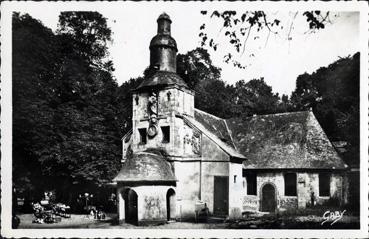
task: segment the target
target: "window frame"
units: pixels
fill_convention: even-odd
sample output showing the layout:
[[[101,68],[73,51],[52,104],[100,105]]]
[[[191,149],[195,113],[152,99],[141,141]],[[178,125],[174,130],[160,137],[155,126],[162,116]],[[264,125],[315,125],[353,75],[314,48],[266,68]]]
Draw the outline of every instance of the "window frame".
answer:
[[[296,197],[297,195],[297,173],[289,172],[285,173],[284,174],[284,196]],[[292,177],[290,178],[288,177]],[[292,178],[293,177],[293,180]]]
[[[139,144],[143,145],[147,144],[147,129],[145,128],[138,128],[139,133],[140,137],[140,139]]]
[[[320,173],[318,174],[319,186],[319,197],[330,197],[330,190],[331,178],[331,174],[329,173]],[[324,186],[323,184],[324,181]],[[323,179],[325,180],[322,180]]]
[[[246,195],[255,196],[257,196],[257,173],[253,172],[246,172],[245,171],[244,176],[246,179]]]
[[[170,143],[170,126],[161,126],[160,129],[161,127],[162,135],[162,143]]]

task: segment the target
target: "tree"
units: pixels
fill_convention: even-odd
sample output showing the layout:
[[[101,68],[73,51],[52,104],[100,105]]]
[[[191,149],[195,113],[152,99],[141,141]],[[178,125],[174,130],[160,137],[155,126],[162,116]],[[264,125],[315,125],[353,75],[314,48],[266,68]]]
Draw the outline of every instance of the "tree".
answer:
[[[81,55],[85,59],[91,64],[102,67],[103,66],[102,62],[108,54],[107,47],[107,42],[111,41],[111,29],[107,25],[106,18],[97,12],[70,11],[68,12],[62,12],[59,17],[58,34],[66,34],[70,38],[71,42]]]
[[[207,50],[201,48],[197,48],[184,54],[178,54],[177,59],[177,73],[181,76],[191,89],[195,90],[195,107],[220,117],[228,117],[232,114],[230,105],[233,92],[233,88],[221,80],[221,69],[213,65],[211,58]]]
[[[247,82],[243,80],[237,82],[234,86],[226,84],[221,78],[221,69],[213,65],[209,54],[207,50],[200,48],[195,49],[184,54],[179,54],[177,58],[177,72],[195,92],[195,107],[222,118],[227,118],[245,116],[256,114],[265,114],[279,112],[283,110],[280,106],[280,100],[278,94],[274,94],[271,87],[266,84],[263,78],[259,79],[254,79]]]
[[[52,126],[53,110],[50,104],[49,104],[53,97],[54,88],[52,80],[58,67],[58,53],[57,49],[56,38],[50,29],[46,28],[38,21],[25,14],[13,13],[13,29],[12,33],[13,57],[12,68],[13,82],[13,166],[14,184],[20,187],[18,191],[26,193],[26,188],[29,192],[41,190],[44,184],[44,180],[40,177],[42,168],[40,163],[34,153],[35,147],[35,140],[41,140],[40,143],[45,141],[43,137],[52,133]]]
[[[360,127],[359,121],[360,117],[359,105],[360,99],[359,89],[360,77],[360,56],[358,52],[355,55],[341,58],[327,67],[322,67],[312,74],[305,73],[297,77],[296,88],[292,93],[291,102],[295,110],[304,110],[312,108],[317,118],[331,141],[344,141],[348,142],[348,150],[344,156],[347,163],[351,165],[359,165]]]
[[[284,22],[283,21],[280,16],[274,16],[271,12],[257,11],[245,11],[239,12],[231,10],[223,11],[215,10],[211,12],[205,11],[201,11],[202,15],[208,16],[213,23],[219,24],[219,32],[213,34],[207,27],[205,23],[202,23],[199,29],[200,31],[199,35],[201,42],[201,46],[216,51],[222,47],[224,48],[224,62],[233,64],[234,66],[243,69],[247,66],[237,58],[236,55],[241,56],[245,53],[246,46],[250,40],[256,41],[261,40],[265,40],[265,45],[266,45],[271,34],[276,35],[280,35],[283,29],[288,29],[287,34],[285,37],[288,41],[292,40],[291,32],[294,27],[293,22],[299,14],[306,19],[309,31],[306,32],[311,33],[324,28],[327,23],[331,23],[329,12],[314,11],[296,12],[292,14],[290,23]],[[220,41],[229,43],[226,45],[221,46]],[[230,45],[233,50],[228,50]],[[254,55],[254,53],[250,53],[250,57]]]
[[[16,158],[14,162],[14,174],[16,179],[21,178],[25,170],[31,174],[25,181],[29,182],[34,185],[39,185],[40,190],[56,189],[61,199],[70,200],[71,188],[100,187],[112,179],[120,168],[120,123],[117,116],[119,112],[118,87],[112,75],[113,68],[111,62],[107,60],[106,43],[110,38],[111,30],[107,29],[106,20],[100,14],[93,12],[69,12],[61,14],[59,28],[56,35],[36,20],[27,15],[13,14],[13,95],[14,125],[13,142]],[[22,183],[18,180],[14,180],[17,187],[22,187]]]
[[[135,89],[140,85],[144,78],[143,77],[139,77],[137,78],[132,78],[128,81],[125,82],[119,87],[117,96],[118,108],[119,108],[118,115],[118,122],[121,122],[120,129],[121,134],[123,135],[129,131],[132,127],[132,111],[133,113],[132,104],[132,95],[131,91]]]
[[[243,80],[236,82],[235,87],[235,106],[237,110],[235,115],[239,117],[244,116],[249,116],[255,114],[267,114],[276,113],[278,110],[279,99],[279,95],[272,92],[272,87],[266,84],[263,78],[258,79],[253,79],[247,82],[247,83]]]
[[[190,88],[195,89],[201,82],[208,81],[220,80],[221,73],[221,69],[213,65],[212,61],[209,54],[207,50],[202,48],[196,48],[196,49],[189,51],[185,54],[178,54],[177,59],[177,72],[184,80]]]

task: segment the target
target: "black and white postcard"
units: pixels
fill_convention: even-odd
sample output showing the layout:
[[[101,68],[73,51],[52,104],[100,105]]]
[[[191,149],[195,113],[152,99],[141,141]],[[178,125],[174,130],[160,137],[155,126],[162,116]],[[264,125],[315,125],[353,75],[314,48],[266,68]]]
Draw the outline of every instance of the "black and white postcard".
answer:
[[[1,235],[5,237],[54,237],[191,238],[310,237],[359,238],[368,236],[368,5],[364,2],[160,2],[62,2],[27,2],[2,2],[1,14]]]

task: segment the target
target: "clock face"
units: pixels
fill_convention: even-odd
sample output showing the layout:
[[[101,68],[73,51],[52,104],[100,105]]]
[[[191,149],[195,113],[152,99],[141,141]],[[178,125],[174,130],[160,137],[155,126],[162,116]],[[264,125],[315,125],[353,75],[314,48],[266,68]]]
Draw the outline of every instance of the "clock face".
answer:
[[[148,134],[150,137],[154,137],[157,133],[157,129],[154,125],[150,125],[152,126],[149,126],[148,130]]]

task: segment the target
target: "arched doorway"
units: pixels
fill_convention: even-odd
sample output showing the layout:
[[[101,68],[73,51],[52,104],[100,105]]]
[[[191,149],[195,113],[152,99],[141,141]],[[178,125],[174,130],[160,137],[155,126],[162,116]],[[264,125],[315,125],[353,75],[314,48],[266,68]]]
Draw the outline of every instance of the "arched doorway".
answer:
[[[130,189],[126,189],[124,193],[125,207],[125,220],[128,224],[129,223],[136,225],[138,224],[138,213],[137,202],[138,198],[137,194],[134,190]]]
[[[175,191],[173,189],[169,189],[167,192],[166,198],[167,208],[167,219],[168,221],[176,219],[175,218],[176,213],[175,196]]]
[[[270,212],[274,213],[277,205],[276,198],[276,190],[274,186],[272,184],[268,183],[262,187],[261,194],[261,211],[264,212]]]

